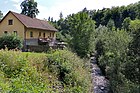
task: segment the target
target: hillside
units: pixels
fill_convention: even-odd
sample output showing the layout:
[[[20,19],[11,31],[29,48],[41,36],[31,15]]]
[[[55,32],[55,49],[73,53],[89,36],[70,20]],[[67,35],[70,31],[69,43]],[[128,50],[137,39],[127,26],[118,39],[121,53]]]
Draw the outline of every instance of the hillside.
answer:
[[[76,55],[69,51],[63,50],[52,51],[48,54],[44,53],[28,53],[30,52],[25,53],[18,51],[14,51],[0,50],[0,92],[3,93],[26,93],[55,93],[59,92],[70,93],[86,93],[89,91],[90,87],[90,76],[89,71],[84,63],[85,61],[77,57]]]

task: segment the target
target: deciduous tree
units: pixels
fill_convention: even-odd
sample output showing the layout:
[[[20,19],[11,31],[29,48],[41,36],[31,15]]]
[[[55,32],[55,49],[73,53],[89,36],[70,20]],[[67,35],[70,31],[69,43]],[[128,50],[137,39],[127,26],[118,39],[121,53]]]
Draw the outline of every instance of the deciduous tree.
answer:
[[[69,27],[70,34],[72,38],[70,44],[71,48],[80,56],[83,57],[90,53],[93,49],[93,41],[92,43],[94,35],[95,34],[93,34],[95,30],[95,22],[91,19],[87,13],[83,12],[80,12],[76,14],[73,14],[67,18],[67,20]]]
[[[3,16],[3,14],[0,10],[0,20]]]
[[[25,0],[20,4],[22,5],[20,5],[22,10],[21,14],[27,15],[28,16],[32,18],[36,17],[36,16],[39,12],[39,10],[37,8],[37,2],[36,2],[33,0]]]

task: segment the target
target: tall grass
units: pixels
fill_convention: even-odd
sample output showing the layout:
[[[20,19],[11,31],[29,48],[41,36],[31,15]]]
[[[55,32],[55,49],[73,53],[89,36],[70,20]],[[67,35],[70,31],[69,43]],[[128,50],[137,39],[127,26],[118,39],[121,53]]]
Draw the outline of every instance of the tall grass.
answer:
[[[52,53],[47,55],[47,63],[46,61],[45,65],[50,72],[57,76],[60,81],[62,81],[63,85],[64,85],[65,91],[67,93],[88,93],[90,86],[90,76],[88,67],[85,66],[85,62],[86,63],[83,59],[81,59],[75,54],[69,51],[65,50],[59,50],[57,51],[56,51]]]
[[[47,82],[36,69],[36,67],[35,67],[31,64],[33,60],[35,60],[34,58],[30,60],[29,59],[28,54],[26,54],[26,55],[19,51],[12,51],[4,50],[0,50],[0,70],[3,74],[1,75],[3,75],[3,79],[5,79],[9,86],[7,91],[6,89],[5,91],[5,88],[2,88],[1,91],[4,92],[6,91],[12,93],[21,93],[25,92],[29,93],[33,93],[46,92],[47,84],[44,82]],[[0,87],[3,87],[2,84]]]
[[[84,64],[85,62],[73,53],[69,51],[63,50],[58,50],[47,54],[43,53],[30,53],[28,52],[24,53],[20,51],[9,50],[5,49],[7,50],[0,50],[0,93],[61,93],[59,92],[66,93],[88,93],[90,85],[90,75],[88,69]]]

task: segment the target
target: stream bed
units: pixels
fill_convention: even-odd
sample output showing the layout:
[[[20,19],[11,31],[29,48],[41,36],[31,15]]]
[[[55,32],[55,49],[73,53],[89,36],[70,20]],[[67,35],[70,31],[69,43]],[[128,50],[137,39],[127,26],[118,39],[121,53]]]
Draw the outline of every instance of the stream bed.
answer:
[[[97,64],[96,57],[92,56],[94,57],[91,57],[91,64],[90,62],[91,70],[91,75],[93,88],[92,89],[92,93],[112,93],[110,91],[109,84],[109,80],[105,78],[105,75],[104,77],[100,69]]]

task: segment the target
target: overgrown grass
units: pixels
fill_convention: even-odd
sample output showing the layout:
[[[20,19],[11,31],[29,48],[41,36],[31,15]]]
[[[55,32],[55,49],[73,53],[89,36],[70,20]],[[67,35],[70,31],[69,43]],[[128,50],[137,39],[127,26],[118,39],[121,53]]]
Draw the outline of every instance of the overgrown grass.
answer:
[[[88,69],[89,68],[85,66],[85,61],[79,58],[73,53],[69,51],[63,50],[51,51],[51,52],[47,54],[43,53],[32,53],[28,52],[24,53],[19,51],[7,50],[0,50],[0,93],[61,93],[59,92],[66,93],[88,93],[90,88],[90,75]]]
[[[66,89],[65,92],[68,93],[88,93],[90,86],[90,74],[88,70],[89,70],[88,67],[87,68],[85,64],[86,62],[78,57],[77,56],[77,55],[69,51],[63,50],[59,50],[57,51],[53,52],[55,53],[48,54],[48,60],[46,65],[45,65],[49,71],[58,77],[59,80],[63,82],[64,88]]]

